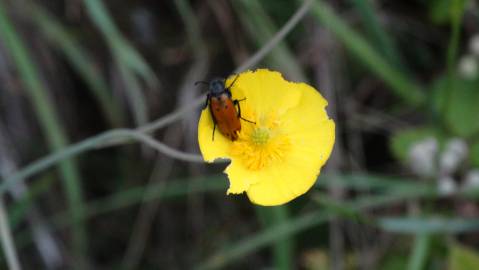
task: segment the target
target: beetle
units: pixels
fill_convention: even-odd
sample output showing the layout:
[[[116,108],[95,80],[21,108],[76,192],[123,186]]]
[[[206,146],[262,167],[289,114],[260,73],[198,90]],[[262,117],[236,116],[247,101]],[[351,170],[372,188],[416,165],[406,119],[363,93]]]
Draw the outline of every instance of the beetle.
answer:
[[[213,120],[213,130],[212,139],[214,142],[214,136],[217,125],[219,130],[224,136],[225,136],[232,141],[238,140],[238,134],[241,129],[241,125],[240,120],[255,124],[255,122],[246,119],[241,116],[241,111],[240,102],[246,100],[246,98],[233,100],[232,97],[231,88],[240,76],[237,74],[232,83],[227,87],[225,87],[225,79],[221,78],[215,78],[209,82],[201,81],[196,82],[195,85],[199,83],[207,84],[209,87],[209,91],[206,97],[204,108],[208,107]]]

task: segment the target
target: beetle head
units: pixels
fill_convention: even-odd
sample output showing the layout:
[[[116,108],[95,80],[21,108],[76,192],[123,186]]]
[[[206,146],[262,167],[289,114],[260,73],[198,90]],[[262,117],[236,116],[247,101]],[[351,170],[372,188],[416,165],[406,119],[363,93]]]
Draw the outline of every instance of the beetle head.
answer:
[[[224,81],[224,79],[220,78],[214,78],[209,84],[209,90],[212,95],[218,95],[222,94],[225,90]]]

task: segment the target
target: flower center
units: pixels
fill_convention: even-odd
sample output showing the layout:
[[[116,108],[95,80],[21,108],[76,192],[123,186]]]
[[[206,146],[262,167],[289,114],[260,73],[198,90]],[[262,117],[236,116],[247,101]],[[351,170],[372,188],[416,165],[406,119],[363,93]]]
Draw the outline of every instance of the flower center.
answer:
[[[289,151],[291,144],[288,136],[282,133],[280,127],[273,121],[265,121],[264,123],[249,127],[245,124],[245,128],[241,131],[239,139],[232,144],[231,149],[231,154],[242,162],[245,167],[251,170],[259,170],[269,166],[273,163],[278,163],[282,161]]]
[[[269,138],[270,138],[270,131],[268,128],[264,127],[255,128],[251,135],[251,142],[257,145],[263,145],[267,143]]]

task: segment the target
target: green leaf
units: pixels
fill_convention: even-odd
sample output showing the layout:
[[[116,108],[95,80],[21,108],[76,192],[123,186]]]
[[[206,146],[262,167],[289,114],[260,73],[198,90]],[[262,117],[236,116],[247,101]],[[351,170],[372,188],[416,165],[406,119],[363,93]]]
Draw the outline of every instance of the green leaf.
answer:
[[[448,129],[452,135],[456,136],[467,137],[475,135],[479,132],[479,121],[477,121],[477,116],[479,113],[479,89],[479,80],[469,80],[454,76],[453,82],[449,84],[447,76],[441,76],[435,80],[431,87],[432,95],[431,94],[432,109]]]
[[[451,17],[450,9],[452,5],[452,1],[450,0],[431,0],[427,2],[427,7],[429,7],[429,16],[433,23],[439,24],[443,24],[448,23]]]
[[[446,110],[445,109],[448,103],[448,83],[447,76],[440,76],[433,81],[430,87],[431,99],[431,105],[432,109],[436,115],[438,115],[443,118]]]
[[[454,135],[464,137],[469,137],[479,132],[479,123],[478,119],[479,111],[479,99],[478,80],[470,80],[456,79],[453,85],[454,85],[453,89],[448,89],[448,105],[446,108],[446,113],[445,117],[446,123]]]
[[[472,144],[470,152],[470,161],[472,166],[478,168],[479,168],[479,141],[476,141],[476,142]]]
[[[434,217],[388,217],[379,219],[377,223],[380,228],[386,231],[398,233],[411,233],[415,234],[426,233],[430,234],[433,233],[458,233],[477,230],[479,227],[479,219],[448,218]]]
[[[433,137],[438,138],[437,131],[431,128],[421,127],[422,128],[417,128],[405,130],[402,130],[393,135],[390,144],[390,146],[394,156],[401,161],[406,162],[408,157],[408,154],[412,146],[416,143],[424,139],[429,137]]]
[[[474,250],[465,246],[456,243],[452,245],[449,257],[449,270],[465,270],[476,269],[479,264],[479,254]]]

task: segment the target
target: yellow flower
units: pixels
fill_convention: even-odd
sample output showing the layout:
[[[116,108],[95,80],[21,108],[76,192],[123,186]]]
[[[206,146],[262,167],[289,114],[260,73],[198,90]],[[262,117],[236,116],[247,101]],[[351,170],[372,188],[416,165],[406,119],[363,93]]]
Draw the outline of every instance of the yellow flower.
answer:
[[[213,119],[208,108],[204,109],[201,114],[198,126],[198,139],[201,152],[206,162],[212,162],[216,159],[223,158],[230,159],[231,163],[224,172],[228,175],[230,184],[227,194],[238,194],[246,192],[252,203],[268,206],[279,205],[286,203],[308,191],[316,181],[322,167],[329,157],[332,150],[335,138],[335,124],[327,115],[325,109],[327,102],[316,90],[307,84],[290,82],[286,81],[280,73],[264,69],[242,72],[231,88],[233,100],[244,100],[240,102],[241,117],[255,123],[240,120],[241,129],[237,140],[231,141],[220,133],[217,127],[212,141],[213,125]],[[225,86],[231,85],[236,75],[232,75],[226,80]]]

